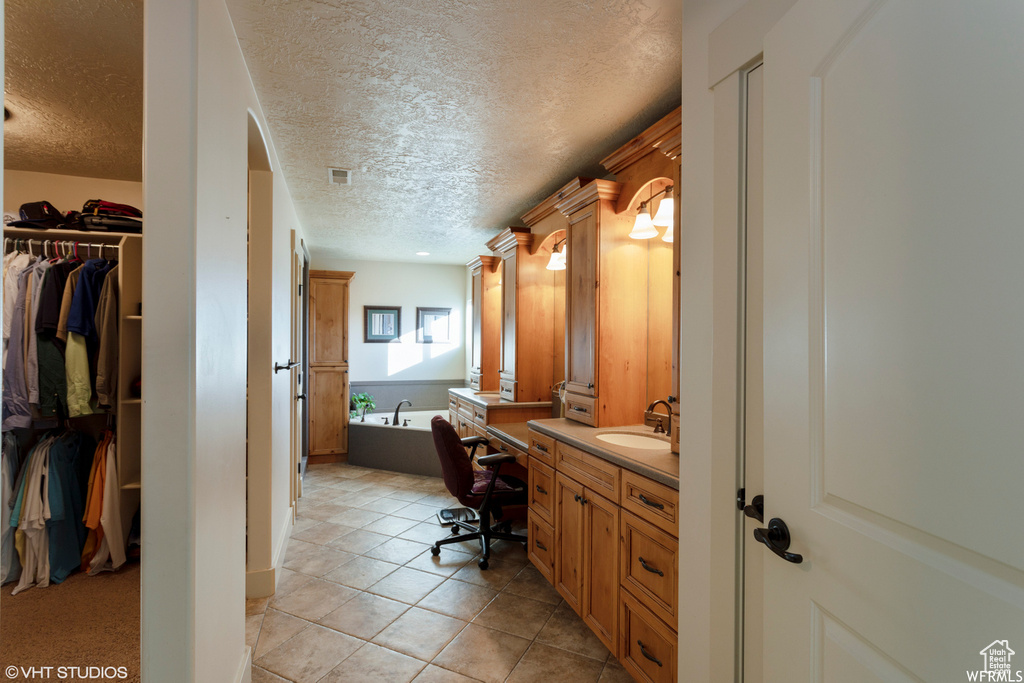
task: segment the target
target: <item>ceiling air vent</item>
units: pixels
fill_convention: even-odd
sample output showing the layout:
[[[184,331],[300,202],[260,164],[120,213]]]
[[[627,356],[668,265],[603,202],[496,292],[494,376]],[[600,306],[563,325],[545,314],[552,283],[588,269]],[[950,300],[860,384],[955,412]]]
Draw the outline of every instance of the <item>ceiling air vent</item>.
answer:
[[[329,183],[337,185],[344,185],[346,186],[351,185],[352,170],[338,168],[329,168]]]

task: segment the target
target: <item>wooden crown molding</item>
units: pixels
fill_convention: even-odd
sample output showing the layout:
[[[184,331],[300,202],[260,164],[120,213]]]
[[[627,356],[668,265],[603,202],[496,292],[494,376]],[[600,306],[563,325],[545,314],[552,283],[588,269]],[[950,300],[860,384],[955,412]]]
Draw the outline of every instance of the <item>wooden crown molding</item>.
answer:
[[[679,155],[681,136],[681,106],[680,106],[601,161],[602,165],[612,174],[617,174],[630,165],[655,150],[659,151],[674,159]]]
[[[500,258],[490,255],[480,255],[475,257],[466,264],[467,267],[471,269],[480,268],[487,268],[490,272],[495,272],[500,262]]]
[[[512,226],[505,229],[497,236],[487,243],[487,247],[496,253],[504,253],[523,244],[528,247],[532,244],[534,237],[529,228]]]
[[[620,195],[623,185],[619,182],[598,179],[591,181],[567,194],[561,198],[557,206],[558,210],[567,217],[579,209],[598,200],[608,200],[615,201]]]
[[[339,271],[317,270],[310,270],[309,273],[310,278],[327,279],[331,279],[350,280],[354,278],[355,272],[353,271]]]

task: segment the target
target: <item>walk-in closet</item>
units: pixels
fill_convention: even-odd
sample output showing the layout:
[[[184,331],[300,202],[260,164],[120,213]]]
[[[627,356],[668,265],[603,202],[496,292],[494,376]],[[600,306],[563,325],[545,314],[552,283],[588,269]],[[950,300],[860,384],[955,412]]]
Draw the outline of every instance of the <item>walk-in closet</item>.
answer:
[[[4,9],[5,115],[3,150],[3,335],[2,564],[0,596],[0,651],[9,680],[140,680],[141,447],[144,386],[142,375],[143,265],[142,119],[142,0],[105,0],[93,3],[40,3],[33,0],[6,0]]]

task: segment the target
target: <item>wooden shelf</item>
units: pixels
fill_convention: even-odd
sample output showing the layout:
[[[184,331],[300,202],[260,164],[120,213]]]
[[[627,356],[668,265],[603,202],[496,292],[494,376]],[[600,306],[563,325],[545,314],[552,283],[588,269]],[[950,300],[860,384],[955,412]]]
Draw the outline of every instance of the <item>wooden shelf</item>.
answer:
[[[75,241],[85,243],[102,241],[106,238],[119,240],[124,237],[142,237],[141,233],[127,233],[123,232],[64,230],[42,230],[38,229],[4,226],[4,237],[12,237],[21,236],[34,239],[51,239]]]
[[[140,398],[130,398],[128,399],[124,399],[119,402],[123,405],[134,405],[136,404],[141,405],[142,399]]]
[[[121,486],[122,490],[141,490],[141,482],[130,482]]]
[[[143,316],[139,315],[127,315],[123,317],[126,320],[136,320],[141,321]]]

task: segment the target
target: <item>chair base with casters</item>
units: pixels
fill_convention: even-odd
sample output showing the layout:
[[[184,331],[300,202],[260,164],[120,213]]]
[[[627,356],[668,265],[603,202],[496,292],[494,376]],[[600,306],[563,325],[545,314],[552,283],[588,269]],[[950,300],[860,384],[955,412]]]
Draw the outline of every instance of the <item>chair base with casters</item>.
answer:
[[[448,489],[461,503],[478,511],[480,523],[474,524],[464,521],[454,521],[450,537],[437,540],[430,550],[434,556],[439,555],[441,546],[479,539],[482,553],[478,564],[481,570],[487,570],[492,539],[520,542],[526,550],[527,536],[511,533],[511,522],[503,518],[503,508],[528,504],[525,484],[517,479],[500,476],[501,465],[515,461],[515,456],[508,454],[495,454],[476,457],[476,448],[489,442],[484,437],[468,437],[460,440],[454,429],[444,418],[437,416],[432,421],[432,431]],[[471,463],[474,458],[479,465],[489,469],[474,470]],[[467,458],[466,447],[471,449]]]

